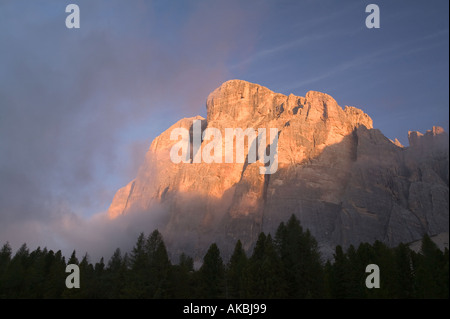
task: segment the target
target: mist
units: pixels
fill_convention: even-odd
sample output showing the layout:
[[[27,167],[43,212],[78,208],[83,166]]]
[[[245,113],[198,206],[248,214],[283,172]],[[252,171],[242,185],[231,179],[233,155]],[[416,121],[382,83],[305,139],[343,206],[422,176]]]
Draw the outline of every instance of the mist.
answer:
[[[134,178],[152,139],[180,118],[205,112],[206,95],[230,76],[226,64],[234,49],[245,42],[247,50],[252,50],[256,27],[249,26],[240,1],[201,3],[194,1],[166,4],[147,1],[79,1],[81,29],[69,29],[65,27],[66,3],[51,1],[19,1],[0,2],[0,109],[0,243],[10,242],[15,250],[25,241],[30,248],[39,246],[51,249],[63,249],[65,253],[77,249],[78,255],[87,252],[94,257],[113,252],[114,247],[130,247],[140,231],[152,232],[155,216],[160,214],[160,207],[144,214],[108,220],[105,213],[116,191]],[[133,223],[146,228],[136,230]]]
[[[130,253],[141,231],[147,236],[155,229],[161,230],[167,220],[167,211],[163,205],[154,204],[148,211],[133,212],[111,219],[107,216],[107,212],[98,213],[88,218],[82,217],[76,214],[62,211],[46,224],[39,221],[24,221],[11,224],[7,227],[0,226],[0,231],[4,237],[10,238],[9,242],[15,252],[24,242],[32,251],[38,247],[61,251],[67,258],[75,250],[79,260],[87,253],[91,262],[98,262],[103,256],[107,262],[116,248],[120,248],[123,253]]]

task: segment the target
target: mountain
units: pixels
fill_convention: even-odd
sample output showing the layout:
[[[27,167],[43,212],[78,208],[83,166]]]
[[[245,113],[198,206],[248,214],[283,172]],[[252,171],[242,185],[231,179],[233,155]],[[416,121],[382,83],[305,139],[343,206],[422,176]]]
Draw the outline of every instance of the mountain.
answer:
[[[449,232],[449,169],[448,136],[442,128],[436,127],[426,133],[408,132],[410,147],[404,147],[397,141],[391,141],[378,130],[373,128],[372,119],[360,109],[346,106],[343,110],[331,96],[310,90],[305,97],[279,94],[259,85],[239,80],[232,80],[224,83],[207,97],[207,118],[197,117],[181,119],[153,141],[136,178],[116,193],[108,212],[110,218],[136,211],[146,211],[150,214],[155,204],[164,206],[166,220],[159,226],[170,250],[175,255],[183,251],[201,257],[210,243],[217,242],[226,257],[238,238],[246,250],[251,249],[261,231],[274,233],[279,223],[288,219],[294,213],[301,222],[316,238],[326,257],[337,244],[344,246],[380,240],[390,245],[418,240],[425,234],[433,235]],[[254,148],[265,147],[267,152],[271,143],[277,142],[277,165],[271,174],[260,174],[267,166],[260,155],[252,162],[246,141],[244,151],[246,161],[238,164],[238,155],[233,163],[194,163],[197,155],[194,135],[196,129],[203,131],[215,127],[225,137],[227,128],[258,129],[265,128],[268,138],[270,129],[276,128],[278,141],[267,138]],[[189,131],[189,143],[188,163],[174,163],[169,154],[179,140],[169,138],[176,128]],[[222,156],[230,149],[223,137],[221,144]],[[202,140],[202,150],[210,144],[211,140]]]

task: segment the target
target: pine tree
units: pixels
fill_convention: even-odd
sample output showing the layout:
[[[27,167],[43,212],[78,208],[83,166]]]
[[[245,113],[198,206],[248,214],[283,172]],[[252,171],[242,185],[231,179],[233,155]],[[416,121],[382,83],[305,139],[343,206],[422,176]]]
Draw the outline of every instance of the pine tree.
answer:
[[[155,230],[148,239],[147,244],[148,253],[150,261],[150,272],[153,298],[164,298],[169,296],[169,273],[171,268],[171,264],[168,255],[167,250],[162,237],[158,230]]]
[[[270,233],[267,237],[264,233],[260,233],[252,255],[249,260],[247,274],[248,279],[247,292],[246,298],[282,298],[286,297],[286,287],[285,280],[282,273],[282,264],[277,254]]]
[[[223,261],[220,255],[220,251],[217,245],[214,242],[209,248],[203,259],[203,264],[199,270],[198,282],[199,288],[199,298],[224,298],[225,272]]]
[[[65,284],[66,272],[65,274],[66,263],[64,258],[60,250],[54,253],[51,249],[46,257],[46,269],[48,269],[48,273],[47,278],[44,285],[44,293],[43,298],[55,299],[56,298],[61,298],[64,291],[67,290]]]
[[[287,286],[285,281],[282,275],[283,270],[283,266],[279,257],[277,254],[271,235],[267,235],[264,247],[264,258],[261,267],[261,273],[265,278],[263,286],[264,294],[263,292],[264,298],[287,298]]]
[[[2,248],[0,251],[0,298],[6,298],[5,283],[6,270],[8,269],[9,264],[11,260],[12,250],[10,245],[9,242],[5,242],[7,243],[2,246]]]
[[[358,257],[358,253],[353,245],[350,245],[346,252],[347,260],[347,267],[348,274],[347,278],[348,282],[346,286],[347,292],[347,298],[354,299],[360,299],[366,297],[365,291],[366,287],[365,284],[365,280],[367,275],[365,271],[367,265],[362,264]]]
[[[415,293],[414,290],[414,279],[412,265],[411,255],[411,251],[407,245],[401,243],[394,249],[395,261],[395,274],[394,291],[393,293],[395,298],[404,299],[413,298]]]
[[[283,275],[288,286],[287,291],[289,298],[317,298],[324,295],[324,274],[317,242],[307,229],[305,233],[299,221],[293,214],[285,225],[283,222],[279,226],[276,233],[275,240],[277,251],[283,265]]]
[[[144,233],[140,233],[136,243],[132,250],[130,258],[130,270],[128,273],[128,277],[124,291],[124,297],[129,298],[148,298],[152,297],[149,290],[150,282],[150,277],[148,273],[149,267],[149,258],[147,253],[146,244],[146,239]]]
[[[305,297],[308,298],[321,298],[324,293],[324,276],[322,263],[317,241],[310,233],[309,229],[307,229],[303,237],[303,245],[301,245],[301,256],[303,256],[301,260],[301,265],[304,267],[305,271],[304,275],[306,280],[304,281],[306,294]]]
[[[67,264],[69,264],[67,265],[71,264],[79,265],[79,262],[77,257],[76,256],[76,252],[75,249],[72,253],[70,258],[69,259]]]
[[[347,256],[340,245],[335,248],[334,262],[331,268],[330,288],[332,296],[332,298],[341,299],[348,298],[350,297],[349,290],[349,272],[348,261]]]
[[[444,268],[449,264],[445,260],[444,254],[431,239],[428,235],[425,235],[422,240],[421,253],[417,254],[415,260],[416,286],[417,296],[420,298],[432,299],[441,298],[448,298],[448,283],[444,283],[448,269]]]
[[[11,261],[12,251],[11,247],[8,241],[2,247],[0,251],[0,272],[5,269],[8,264]]]
[[[247,290],[246,285],[247,278],[246,277],[246,269],[248,265],[248,260],[244,250],[243,250],[241,241],[239,239],[235,246],[234,251],[230,259],[227,269],[227,290],[227,298],[244,298],[246,290]]]
[[[172,266],[169,275],[169,295],[171,298],[184,299],[193,298],[193,293],[194,288],[193,275],[194,270],[193,267],[193,259],[185,254],[183,252],[180,256],[178,265]]]
[[[89,297],[90,298],[102,299],[107,297],[107,287],[108,287],[106,279],[107,279],[105,266],[103,257],[101,257],[100,261],[95,264],[91,273],[92,278],[91,293]]]
[[[4,285],[5,293],[8,298],[26,298],[25,294],[27,289],[26,280],[27,274],[27,270],[29,262],[28,258],[29,256],[29,251],[25,242],[19,249],[11,260],[6,271],[4,279]]]
[[[443,256],[444,261],[443,263],[441,277],[440,282],[442,285],[442,297],[448,299],[449,297],[449,286],[450,282],[449,277],[449,268],[450,270],[449,263],[449,249],[445,248]]]
[[[188,256],[184,253],[183,252],[180,256],[179,261],[179,266],[183,268],[185,271],[190,272],[194,270],[194,262],[192,257]]]
[[[261,266],[264,259],[264,251],[266,236],[262,231],[259,235],[252,253],[251,257],[249,258],[248,265],[247,275],[248,281],[247,287],[246,298],[264,298],[264,274],[262,273]]]
[[[46,249],[42,250],[39,246],[38,248],[30,253],[29,257],[29,265],[28,263],[26,282],[27,288],[25,294],[27,298],[42,298],[44,294],[43,287],[45,280],[45,256],[47,251]]]
[[[327,260],[324,266],[324,281],[325,285],[324,294],[323,298],[329,299],[334,298],[334,290],[333,292],[334,287],[331,287],[334,285],[333,280],[334,280],[333,273],[333,267],[330,261],[331,260]]]
[[[146,239],[144,233],[140,233],[137,240],[136,245],[133,247],[130,259],[131,267],[132,270],[139,270],[148,266],[148,257],[146,247]]]
[[[107,266],[105,277],[105,281],[106,297],[112,299],[117,299],[121,297],[123,293],[125,285],[127,268],[125,260],[122,257],[120,248],[117,248],[110,259]]]

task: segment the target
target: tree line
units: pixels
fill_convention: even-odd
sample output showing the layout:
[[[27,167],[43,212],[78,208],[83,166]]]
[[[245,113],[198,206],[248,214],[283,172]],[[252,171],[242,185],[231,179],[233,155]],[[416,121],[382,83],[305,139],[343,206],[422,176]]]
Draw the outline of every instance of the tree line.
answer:
[[[217,245],[213,243],[204,256],[202,266],[195,271],[193,258],[181,253],[177,264],[171,263],[162,237],[157,229],[147,237],[141,233],[130,253],[123,254],[118,248],[106,264],[103,259],[94,264],[90,262],[87,254],[79,261],[74,250],[67,262],[61,252],[38,248],[31,252],[24,243],[12,257],[11,246],[7,243],[0,249],[0,298],[203,298],[403,298],[449,298],[449,254],[447,248],[443,253],[428,236],[423,236],[421,252],[416,253],[404,244],[391,248],[378,241],[372,244],[362,243],[357,248],[350,246],[346,251],[340,246],[336,247],[333,260],[324,263],[321,259],[317,242],[308,230],[304,231],[296,217],[292,215],[288,222],[280,224],[273,239],[270,234],[260,233],[251,255],[247,255],[238,239],[229,262],[224,263]],[[67,264],[77,264],[80,270],[80,289],[68,289],[65,285],[66,274],[65,269]],[[377,264],[380,270],[380,288],[367,289],[365,282],[368,275],[365,271],[367,264]]]

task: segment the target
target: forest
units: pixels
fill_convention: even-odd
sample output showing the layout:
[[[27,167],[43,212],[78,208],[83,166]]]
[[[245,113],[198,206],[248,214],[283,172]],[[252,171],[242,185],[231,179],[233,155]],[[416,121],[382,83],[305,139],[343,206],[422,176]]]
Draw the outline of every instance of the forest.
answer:
[[[95,263],[91,262],[87,254],[79,260],[74,251],[68,260],[58,251],[38,248],[30,252],[25,243],[13,255],[9,243],[4,244],[0,251],[0,298],[44,298],[57,299],[61,298],[116,299],[122,298],[191,299],[270,299],[303,299],[307,298],[320,299],[412,299],[449,298],[449,250],[441,251],[427,234],[422,238],[421,252],[413,252],[406,243],[390,248],[378,240],[372,244],[362,243],[357,247],[351,246],[345,250],[340,246],[335,247],[334,259],[324,262],[320,255],[317,242],[308,230],[304,230],[296,217],[292,215],[288,222],[280,224],[273,238],[270,234],[260,233],[251,255],[246,254],[240,241],[237,241],[233,253],[228,261],[224,261],[217,245],[212,242],[199,269],[194,269],[194,259],[182,253],[177,263],[171,263],[162,236],[158,230],[154,230],[150,235],[140,234],[131,252],[123,253],[117,248],[107,263],[102,259]],[[380,270],[380,288],[367,288],[365,283],[368,275],[365,267],[370,264],[377,264]],[[79,265],[80,288],[68,289],[65,284],[68,275],[65,271],[68,264]]]

